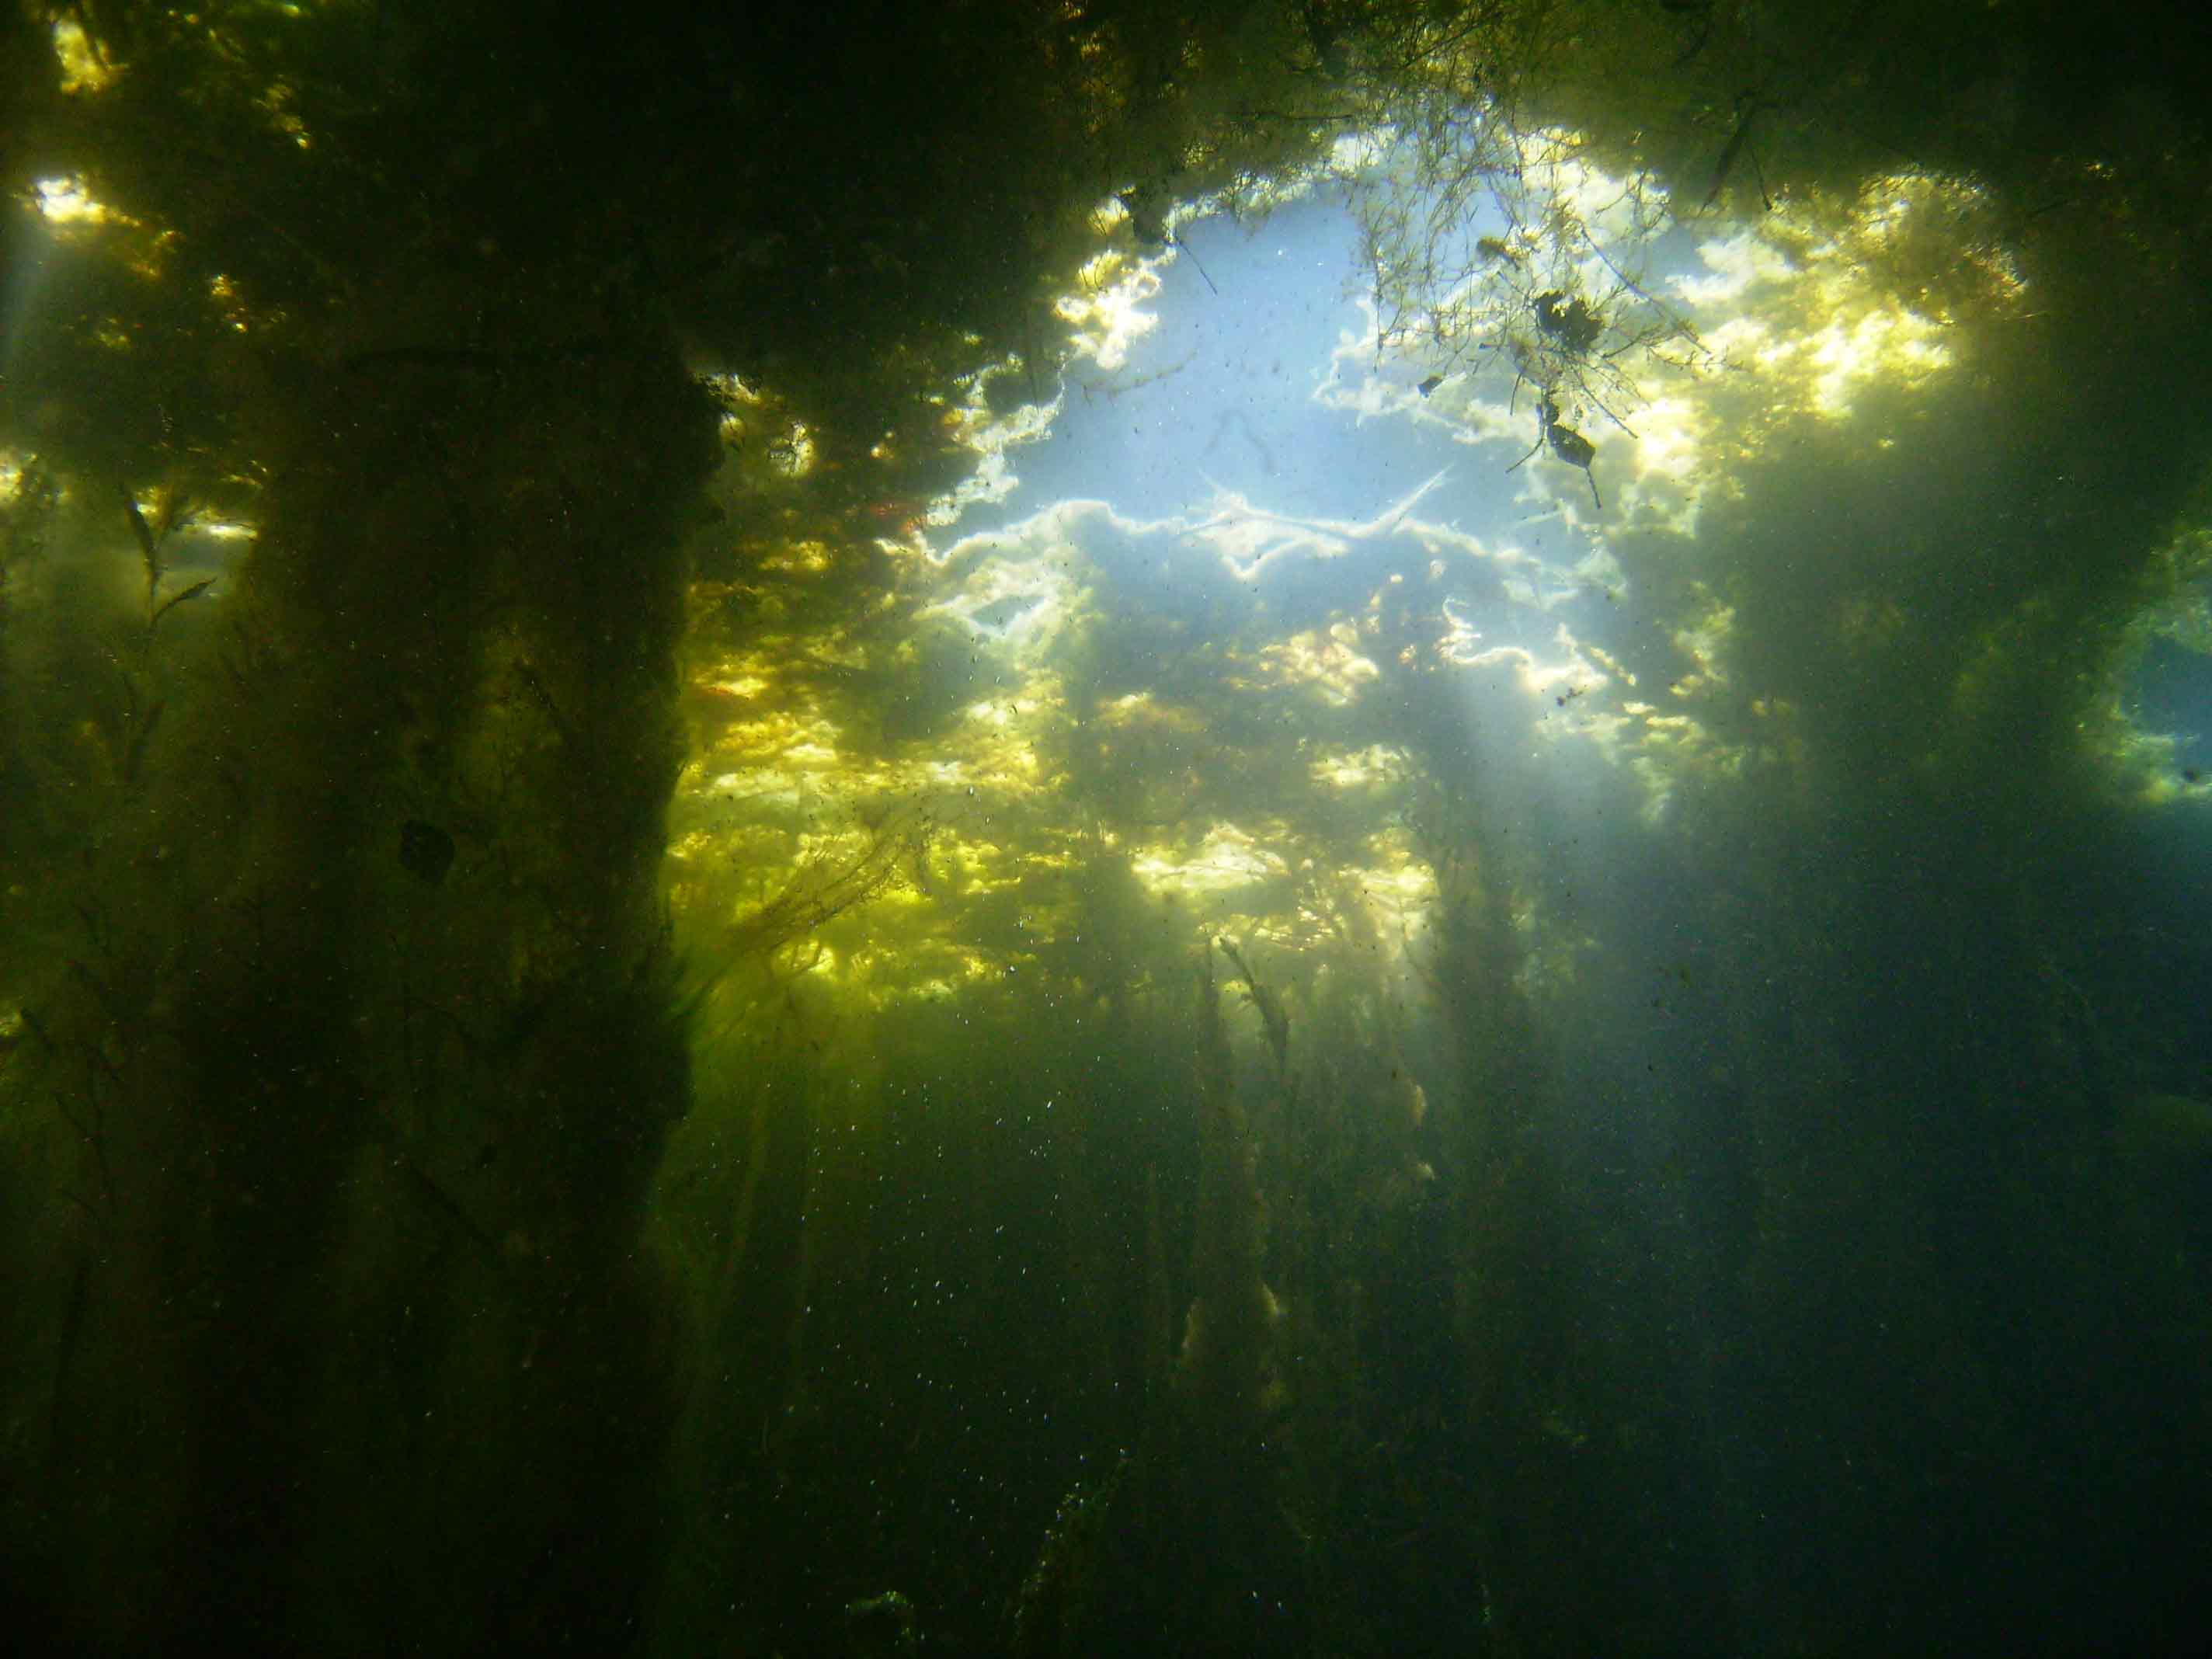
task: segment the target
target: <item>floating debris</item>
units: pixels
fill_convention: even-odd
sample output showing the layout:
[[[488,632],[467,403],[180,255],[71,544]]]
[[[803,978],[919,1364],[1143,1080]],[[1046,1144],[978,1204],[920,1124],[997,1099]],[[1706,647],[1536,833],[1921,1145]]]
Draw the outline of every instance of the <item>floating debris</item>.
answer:
[[[1547,395],[1542,401],[1540,412],[1544,429],[1544,436],[1558,459],[1583,471],[1592,492],[1594,506],[1601,513],[1602,504],[1591,468],[1595,459],[1595,447],[1583,434],[1564,425],[1557,404]]]
[[[1555,290],[1537,295],[1532,303],[1538,326],[1556,347],[1577,356],[1586,353],[1595,346],[1604,331],[1603,318],[1582,298]]]

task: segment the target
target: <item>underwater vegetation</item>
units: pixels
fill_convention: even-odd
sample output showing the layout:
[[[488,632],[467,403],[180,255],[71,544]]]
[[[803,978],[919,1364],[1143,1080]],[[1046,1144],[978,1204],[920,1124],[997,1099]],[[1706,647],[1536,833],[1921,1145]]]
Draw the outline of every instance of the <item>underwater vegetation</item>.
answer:
[[[2185,9],[1413,0],[792,8],[22,4],[0,17],[0,1621],[24,1650],[1333,1655],[2202,1650],[2212,1616],[2187,1514],[2212,1445],[2212,956],[2195,684],[2212,517],[2203,53]]]

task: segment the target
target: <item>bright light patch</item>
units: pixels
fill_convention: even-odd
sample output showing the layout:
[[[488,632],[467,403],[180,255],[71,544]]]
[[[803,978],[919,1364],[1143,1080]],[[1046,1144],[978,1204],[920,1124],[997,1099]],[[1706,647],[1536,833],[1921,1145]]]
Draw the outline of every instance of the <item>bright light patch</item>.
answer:
[[[105,91],[116,80],[116,72],[104,62],[93,43],[76,20],[64,17],[52,26],[52,40],[62,72],[59,89],[67,95]]]
[[[1258,659],[1268,678],[1280,684],[1311,685],[1333,706],[1347,707],[1364,686],[1380,677],[1376,664],[1356,648],[1356,635],[1349,623],[1334,623],[1326,635],[1310,630],[1261,650]]]
[[[1962,179],[1916,173],[1901,173],[1875,181],[1863,191],[1856,231],[1876,246],[1898,243],[1913,234],[1922,216],[1939,215],[1954,223],[1979,212],[1989,204],[1987,190]]]
[[[1079,291],[1056,301],[1054,313],[1073,326],[1075,353],[1095,362],[1101,370],[1111,371],[1123,367],[1133,343],[1158,327],[1158,317],[1142,307],[1160,291],[1161,276],[1151,262],[1130,262],[1117,252],[1099,255],[1082,270]]]
[[[757,405],[763,401],[760,393],[752,388],[735,372],[708,373],[701,376],[702,382],[720,398],[739,404]]]
[[[956,617],[981,639],[1024,649],[1053,637],[1065,620],[1071,603],[1072,584],[1051,564],[1033,562],[1022,564],[995,562],[982,567],[960,592],[922,611],[921,615],[943,614]]]
[[[769,464],[772,471],[785,477],[798,478],[811,471],[817,458],[816,447],[809,429],[803,422],[794,422],[787,432],[769,446]]]
[[[1851,395],[1859,385],[1878,377],[1891,380],[1916,381],[1950,365],[1952,351],[1936,339],[1937,325],[1911,311],[1891,310],[1869,313],[1848,330],[1832,325],[1811,355],[1822,371],[1815,381],[1815,403],[1824,412],[1838,416],[1848,410]]]
[[[1677,696],[1686,696],[1701,687],[1725,684],[1729,678],[1723,665],[1727,645],[1735,630],[1735,617],[1734,607],[1715,604],[1698,623],[1677,629],[1672,637],[1677,648],[1697,665],[1696,673],[1677,681],[1672,690]]]
[[[39,211],[49,222],[59,225],[88,225],[112,222],[118,217],[103,204],[92,198],[82,179],[72,176],[33,181],[33,196]]]
[[[1437,893],[1433,870],[1413,857],[1400,832],[1376,837],[1376,850],[1390,859],[1389,864],[1349,869],[1344,873],[1367,910],[1377,937],[1399,948],[1392,953],[1401,957],[1405,943],[1422,930]]]
[[[1352,415],[1356,426],[1413,409],[1419,399],[1411,388],[1395,384],[1381,374],[1382,360],[1380,346],[1382,322],[1371,295],[1362,294],[1355,300],[1361,316],[1358,326],[1339,329],[1324,378],[1314,395],[1317,404]]]
[[[1337,137],[1331,147],[1328,166],[1346,177],[1357,177],[1368,172],[1382,161],[1387,149],[1388,135],[1380,130],[1358,131]]]
[[[1046,369],[1054,351],[1039,337],[1030,347],[1038,362],[1036,365],[1017,361],[1000,363],[966,378],[962,386],[963,400],[946,411],[944,425],[951,438],[980,459],[955,488],[928,503],[920,518],[921,525],[940,529],[956,524],[969,509],[1002,501],[1019,487],[1012,457],[1023,447],[1048,438],[1061,408],[1062,395],[1044,396],[1048,386],[1057,387],[1056,375],[1048,379]],[[1009,378],[1030,390],[1034,400],[1018,404],[1007,414],[994,413],[990,402],[990,385],[999,378]],[[917,532],[904,541],[882,543],[890,550],[927,550],[927,541]]]
[[[1521,645],[1500,645],[1462,659],[1468,667],[1509,670],[1513,686],[1526,696],[1552,701],[1559,707],[1605,685],[1606,677],[1570,645],[1568,654],[1562,658],[1546,658]]]
[[[1652,222],[1664,217],[1668,210],[1666,191],[1649,177],[1633,179],[1595,168],[1581,159],[1582,137],[1562,130],[1552,130],[1539,136],[1546,149],[1547,174],[1553,199],[1569,209],[1586,230],[1583,240],[1588,252],[1581,268],[1587,289],[1601,293],[1612,270],[1597,251],[1602,246],[1630,246],[1638,241]]]
[[[1249,887],[1259,882],[1287,875],[1288,866],[1280,856],[1259,846],[1252,836],[1233,824],[1224,822],[1214,823],[1197,849],[1188,857],[1178,858],[1164,851],[1149,852],[1133,860],[1131,866],[1137,878],[1156,894],[1218,895]]]
[[[715,733],[709,753],[725,764],[763,763],[777,758],[836,757],[836,727],[819,716],[802,716],[782,711],[764,712],[754,719],[733,723]]]
[[[1252,503],[1242,492],[1217,488],[1213,513],[1188,532],[1191,538],[1210,547],[1239,580],[1253,580],[1272,564],[1300,556],[1327,559],[1342,556],[1355,543],[1378,541],[1401,532],[1418,504],[1446,480],[1450,471],[1445,468],[1366,520],[1299,517],[1272,512]]]
[[[1668,398],[1657,400],[1640,410],[1636,421],[1636,460],[1639,473],[1656,474],[1680,482],[1688,480],[1698,463],[1697,412],[1687,398]]]
[[[1727,240],[1710,240],[1698,245],[1697,254],[1706,270],[1703,276],[1679,275],[1669,283],[1676,295],[1696,306],[1717,306],[1737,300],[1754,287],[1778,284],[1794,280],[1799,274],[1783,249],[1748,228]]]
[[[760,558],[760,568],[768,571],[788,574],[819,575],[833,568],[834,558],[829,545],[818,540],[808,539],[788,544],[777,552]]]
[[[1376,744],[1358,751],[1334,753],[1311,763],[1309,772],[1318,784],[1339,790],[1352,790],[1394,781],[1402,775],[1408,757],[1403,749]]]

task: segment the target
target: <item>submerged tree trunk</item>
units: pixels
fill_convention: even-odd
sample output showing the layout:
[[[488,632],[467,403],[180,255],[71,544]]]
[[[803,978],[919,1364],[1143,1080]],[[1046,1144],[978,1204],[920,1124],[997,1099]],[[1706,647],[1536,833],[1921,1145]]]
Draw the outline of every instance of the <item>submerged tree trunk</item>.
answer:
[[[99,855],[86,906],[97,939],[54,1026],[55,1066],[92,1084],[106,1190],[52,1432],[52,1559],[76,1577],[56,1604],[100,1609],[96,1639],[127,1644],[189,1632],[229,1647],[362,1642],[379,1629],[440,1629],[465,1647],[623,1632],[645,1562],[647,1482],[665,1418],[659,1299],[632,1260],[642,1191],[665,1128],[685,1108],[688,1063],[656,878],[678,753],[672,652],[682,613],[681,517],[714,454],[707,410],[670,354],[643,344],[632,356],[384,363],[300,377],[266,398],[279,454],[263,524],[230,603],[234,624],[126,831]]]

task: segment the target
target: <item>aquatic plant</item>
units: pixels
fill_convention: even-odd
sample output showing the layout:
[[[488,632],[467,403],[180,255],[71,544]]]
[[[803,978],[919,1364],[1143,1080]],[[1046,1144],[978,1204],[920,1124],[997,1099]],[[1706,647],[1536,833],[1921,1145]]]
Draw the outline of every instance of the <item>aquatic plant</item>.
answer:
[[[1218,1014],[1218,994],[1207,952],[1199,975],[1199,1048],[1196,1064],[1199,1172],[1190,1270],[1194,1292],[1176,1361],[1178,1383],[1210,1431],[1240,1442],[1258,1437],[1280,1310],[1263,1276],[1265,1216],[1246,1110],[1238,1096],[1228,1041]]]
[[[779,892],[740,919],[723,936],[719,945],[730,960],[769,959],[793,942],[812,934],[832,920],[862,905],[899,881],[927,881],[921,874],[938,823],[933,809],[918,801],[906,800],[891,804],[863,822],[866,841],[858,850],[842,854],[823,851],[808,858]]]

